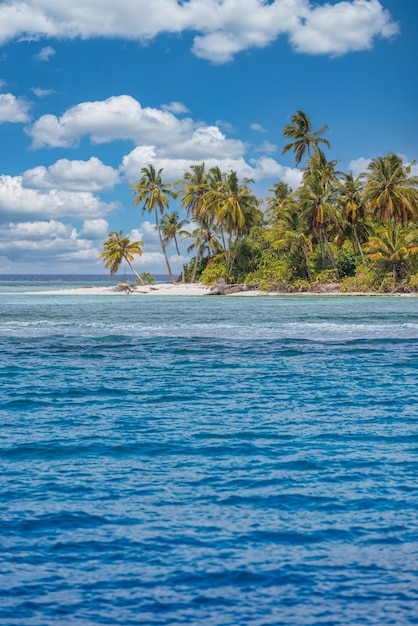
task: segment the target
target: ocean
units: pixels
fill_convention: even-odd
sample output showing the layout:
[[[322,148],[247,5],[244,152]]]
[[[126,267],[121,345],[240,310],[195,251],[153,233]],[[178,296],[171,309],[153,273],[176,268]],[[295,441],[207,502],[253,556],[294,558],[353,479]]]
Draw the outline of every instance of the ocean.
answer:
[[[84,285],[77,277],[28,278],[0,277],[0,623],[9,626],[89,625],[196,625],[213,626],[418,624],[418,299],[413,297],[242,297],[110,296],[45,294],[42,290]]]

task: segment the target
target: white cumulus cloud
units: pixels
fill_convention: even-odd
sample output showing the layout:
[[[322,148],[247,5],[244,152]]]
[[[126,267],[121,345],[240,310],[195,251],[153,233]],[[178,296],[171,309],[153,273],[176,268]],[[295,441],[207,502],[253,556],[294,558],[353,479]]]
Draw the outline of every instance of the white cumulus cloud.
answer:
[[[88,262],[96,264],[97,256],[99,252],[91,240],[84,238],[74,227],[52,219],[48,221],[43,220],[18,223],[12,222],[0,225],[0,255],[6,260],[6,264],[11,263],[16,267],[36,272],[37,267],[43,268],[47,267],[54,268],[54,271],[64,271],[69,267],[80,262],[84,263]]]
[[[102,217],[116,208],[116,203],[106,203],[90,192],[75,192],[59,189],[41,190],[27,188],[23,186],[22,176],[0,175],[0,223],[10,221],[33,219],[56,219],[67,218],[82,219]]]
[[[119,181],[119,173],[111,167],[103,164],[97,157],[91,157],[88,161],[61,159],[48,168],[41,166],[28,170],[23,174],[22,179],[23,186],[27,188],[38,189],[57,189],[73,191],[110,192]]]
[[[328,3],[312,8],[308,6],[301,16],[302,20],[298,28],[291,33],[291,41],[297,51],[318,54],[340,55],[352,51],[357,51],[371,48],[375,37],[379,35],[388,39],[398,33],[398,25],[391,20],[387,11],[383,10],[379,0],[353,0],[351,1],[342,1],[332,5]]]
[[[179,121],[171,112],[149,107],[143,108],[139,102],[129,95],[112,96],[105,101],[84,102],[76,105],[65,111],[61,117],[49,114],[42,116],[30,127],[25,130],[33,139],[32,148],[40,148],[44,146],[57,147],[76,147],[82,137],[88,135],[93,143],[98,144],[108,142],[116,139],[123,140],[128,140],[139,143],[152,143],[156,138],[167,143],[175,141],[181,143],[190,133],[193,127],[192,121],[187,118]]]
[[[24,123],[29,121],[29,104],[22,98],[18,98],[10,93],[0,94],[0,123],[9,122],[17,123],[19,122]]]
[[[349,169],[353,174],[355,176],[359,175],[361,173],[366,172],[371,159],[367,159],[363,157],[360,157],[349,162]]]
[[[69,39],[103,37],[148,41],[163,33],[194,32],[193,54],[219,64],[229,61],[238,53],[247,49],[264,47],[282,35],[287,36],[297,52],[336,54],[369,48],[377,36],[390,37],[397,32],[397,26],[380,0],[336,0],[316,6],[309,0],[190,0],[186,2],[174,0],[117,0],[73,0],[69,2],[62,0],[9,0],[0,4],[0,44],[13,39],[52,37]],[[41,51],[47,61],[52,49],[49,45]]]
[[[108,222],[105,219],[100,218],[96,219],[88,219],[84,220],[82,229],[80,233],[83,237],[94,239],[104,238],[108,234],[109,228]]]

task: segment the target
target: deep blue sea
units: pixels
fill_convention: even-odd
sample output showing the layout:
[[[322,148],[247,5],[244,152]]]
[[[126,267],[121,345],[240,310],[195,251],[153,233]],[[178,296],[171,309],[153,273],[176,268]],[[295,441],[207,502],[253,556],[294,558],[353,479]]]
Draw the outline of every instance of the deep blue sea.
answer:
[[[44,294],[41,289],[85,284],[78,278],[44,278],[34,290],[35,279],[0,278],[0,623],[9,626],[171,625],[184,624],[210,626],[418,624],[418,299],[414,297],[154,297]]]

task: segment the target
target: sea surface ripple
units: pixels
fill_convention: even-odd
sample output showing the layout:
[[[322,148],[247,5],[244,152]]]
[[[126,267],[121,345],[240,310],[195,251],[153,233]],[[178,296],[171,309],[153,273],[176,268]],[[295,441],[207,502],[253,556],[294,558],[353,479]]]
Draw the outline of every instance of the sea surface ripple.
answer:
[[[109,297],[0,293],[0,623],[8,626],[182,624],[216,626],[418,624],[418,314],[416,298],[336,298]]]

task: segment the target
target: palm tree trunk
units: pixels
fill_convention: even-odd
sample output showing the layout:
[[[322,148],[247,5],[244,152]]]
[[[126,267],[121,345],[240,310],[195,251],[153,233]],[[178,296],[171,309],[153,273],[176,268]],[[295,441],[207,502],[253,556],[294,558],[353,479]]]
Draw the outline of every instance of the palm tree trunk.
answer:
[[[165,260],[167,269],[169,275],[170,281],[174,284],[175,284],[175,280],[171,270],[166,250],[160,229],[160,225],[159,223],[157,209],[155,209],[155,213],[156,225],[160,242],[160,243]]]
[[[359,251],[362,259],[363,262],[364,260],[364,255],[361,244],[358,237],[357,229],[355,225],[353,225],[353,231],[355,240]]]
[[[195,282],[197,272],[198,264],[200,258],[202,242],[202,240],[203,236],[202,231],[199,236],[199,243],[197,248],[194,266],[193,273],[191,280],[191,284]]]
[[[339,281],[339,273],[336,264],[334,256],[331,249],[330,245],[326,236],[324,232],[323,234],[324,241],[327,249],[328,255],[330,259],[332,265],[335,271],[336,277]]]
[[[179,249],[177,239],[175,235],[174,235],[173,239],[174,239],[176,250],[180,261],[181,258],[181,255]],[[184,265],[181,261],[181,270],[182,278],[181,282],[183,283],[187,282],[185,280],[185,272]]]
[[[392,291],[396,291],[397,275],[396,264],[394,263],[393,262],[392,269]]]
[[[307,274],[309,282],[311,281],[311,273],[309,263],[309,258],[306,251],[305,246],[301,243],[300,242],[300,246],[305,263],[306,267]]]
[[[124,257],[126,261],[132,272],[140,282],[142,284],[140,285],[145,285],[145,284],[142,278],[136,271],[127,257]]]
[[[322,270],[326,269],[326,261],[325,254],[324,243],[322,235],[322,230],[320,227],[317,232],[317,237],[320,245],[322,264]]]

